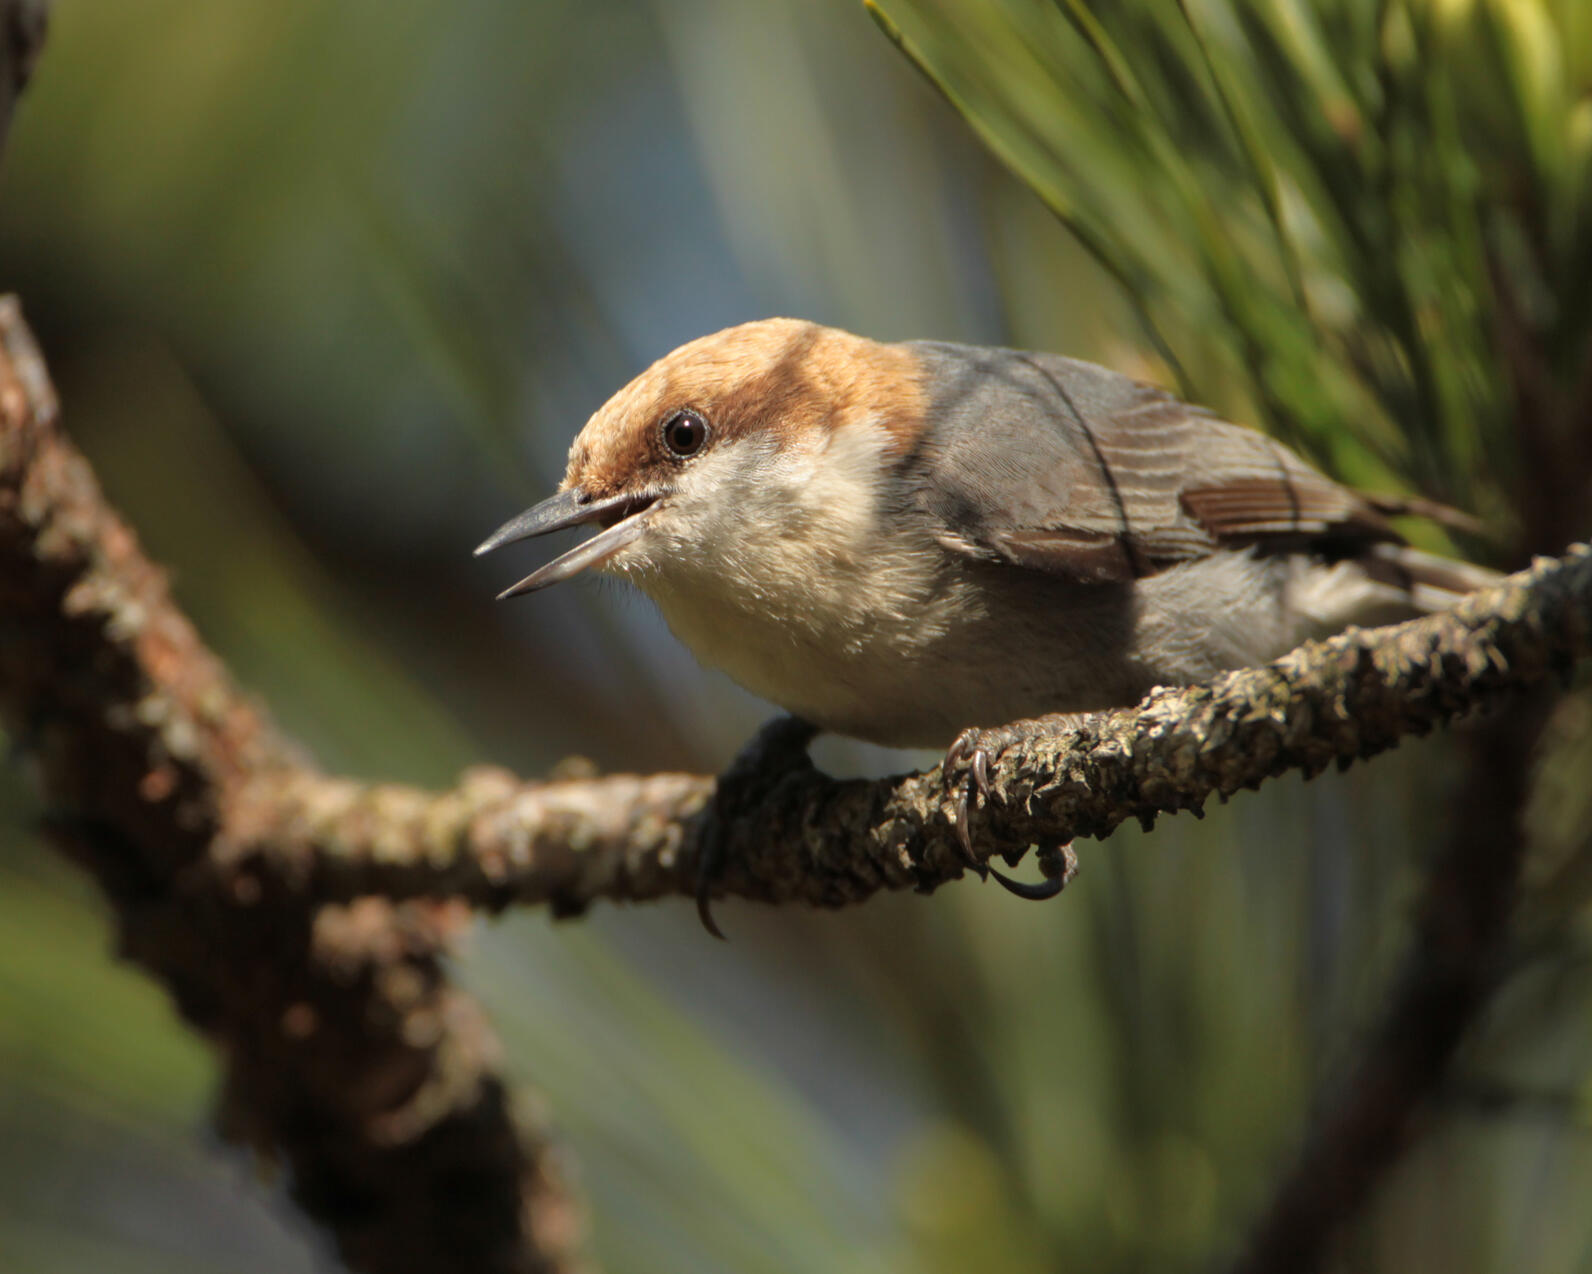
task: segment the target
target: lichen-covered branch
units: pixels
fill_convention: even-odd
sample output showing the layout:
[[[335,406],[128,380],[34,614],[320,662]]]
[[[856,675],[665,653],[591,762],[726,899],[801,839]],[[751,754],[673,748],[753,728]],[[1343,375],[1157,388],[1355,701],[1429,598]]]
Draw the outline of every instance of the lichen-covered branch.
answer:
[[[1468,599],[1452,611],[1384,630],[1356,631],[1303,647],[1271,666],[1231,673],[1208,685],[1156,692],[1141,705],[1050,728],[1038,721],[995,760],[990,801],[969,814],[975,857],[1018,856],[1029,846],[1103,835],[1125,821],[1194,808],[1293,769],[1308,773],[1365,758],[1514,694],[1568,668],[1592,649],[1592,549],[1579,545]],[[471,774],[447,794],[356,783],[293,769],[262,774],[245,792],[212,867],[262,887],[343,900],[372,892],[394,897],[447,896],[498,909],[512,903],[547,903],[567,914],[599,900],[632,901],[693,892],[704,820],[713,814],[711,780],[683,775],[625,776],[536,784],[490,769]],[[935,770],[888,780],[839,782],[805,765],[770,778],[743,802],[728,802],[728,861],[717,892],[770,902],[832,906],[861,901],[880,889],[929,888],[962,875],[954,799],[968,778]]]
[[[57,430],[57,408],[44,365],[12,299],[0,300],[0,706],[9,732],[35,759],[54,837],[96,875],[113,905],[123,950],[167,984],[187,1019],[217,1043],[226,1071],[223,1130],[288,1160],[293,1195],[331,1233],[352,1267],[383,1274],[463,1268],[509,1274],[576,1269],[579,1210],[560,1184],[550,1143],[512,1121],[491,1034],[474,1003],[448,985],[439,958],[467,914],[443,902],[364,899],[331,906],[308,894],[268,894],[240,876],[223,881],[206,867],[235,832],[248,790],[305,775],[304,762],[235,686],[173,603],[162,574],[143,556],[132,533],[106,505],[87,464]]]

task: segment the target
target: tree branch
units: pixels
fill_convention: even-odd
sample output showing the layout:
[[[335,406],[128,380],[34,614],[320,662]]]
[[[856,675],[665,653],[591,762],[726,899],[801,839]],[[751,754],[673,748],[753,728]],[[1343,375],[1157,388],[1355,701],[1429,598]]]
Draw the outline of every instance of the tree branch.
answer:
[[[1294,769],[1313,775],[1330,763],[1349,764],[1537,684],[1592,651],[1592,549],[1579,545],[1464,601],[1457,609],[1392,628],[1352,632],[1303,647],[1271,666],[1231,673],[1208,685],[1156,692],[1136,708],[1103,713],[1052,729],[1037,721],[1017,746],[997,755],[989,804],[972,812],[974,857],[1017,857],[1029,846],[1104,835],[1124,821],[1191,809]],[[476,770],[446,794],[355,783],[297,768],[263,773],[248,788],[214,866],[267,887],[324,898],[448,896],[495,909],[514,903],[547,903],[567,915],[597,900],[636,901],[693,893],[698,852],[713,794],[712,780],[679,774],[523,784],[501,770]],[[861,901],[880,889],[930,889],[963,874],[952,798],[968,776],[937,770],[880,781],[835,781],[806,765],[773,779],[728,815],[728,861],[718,892],[768,902],[835,906]]]
[[[352,1267],[389,1274],[460,1268],[511,1274],[576,1270],[581,1211],[560,1184],[554,1152],[543,1136],[513,1125],[491,1032],[472,1001],[448,985],[439,957],[468,914],[447,904],[366,899],[331,907],[308,895],[267,897],[241,876],[222,881],[205,866],[235,832],[243,792],[268,777],[304,774],[304,762],[237,688],[173,603],[163,575],[143,556],[132,533],[106,505],[87,464],[58,431],[56,403],[44,365],[13,299],[0,300],[0,702],[9,732],[35,757],[54,837],[94,872],[114,906],[123,950],[167,984],[184,1016],[217,1043],[226,1072],[222,1130],[288,1160],[294,1197],[329,1230]]]

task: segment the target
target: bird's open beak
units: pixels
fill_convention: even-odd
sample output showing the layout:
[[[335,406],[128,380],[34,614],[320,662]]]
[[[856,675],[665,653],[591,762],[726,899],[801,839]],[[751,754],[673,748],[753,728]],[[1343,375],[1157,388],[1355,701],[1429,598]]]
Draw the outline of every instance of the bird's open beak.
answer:
[[[477,557],[507,544],[588,523],[603,523],[604,529],[499,594],[499,600],[526,593],[566,580],[586,569],[604,563],[641,535],[658,496],[625,494],[594,501],[577,487],[553,496],[509,520],[474,550]]]

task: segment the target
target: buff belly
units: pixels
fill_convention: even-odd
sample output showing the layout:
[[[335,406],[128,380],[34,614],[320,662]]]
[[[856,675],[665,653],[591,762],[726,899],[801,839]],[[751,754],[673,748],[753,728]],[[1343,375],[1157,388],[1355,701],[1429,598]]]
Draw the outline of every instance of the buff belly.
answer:
[[[766,599],[752,606],[711,586],[651,588],[670,627],[704,664],[721,669],[746,688],[826,730],[891,746],[943,748],[962,730],[1058,712],[1080,712],[1133,704],[1154,686],[1193,683],[1228,669],[1270,661],[1305,640],[1356,622],[1385,622],[1414,613],[1414,607],[1371,584],[1352,562],[1326,566],[1308,559],[1232,552],[1189,563],[1130,584],[1084,585],[1001,565],[945,565],[924,574],[906,606],[840,605],[821,597]]]

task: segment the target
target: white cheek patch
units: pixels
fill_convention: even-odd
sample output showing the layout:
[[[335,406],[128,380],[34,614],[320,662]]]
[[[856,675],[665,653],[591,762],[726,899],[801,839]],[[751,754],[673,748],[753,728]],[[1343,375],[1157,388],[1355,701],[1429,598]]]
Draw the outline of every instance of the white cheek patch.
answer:
[[[884,474],[884,452],[891,439],[884,429],[870,422],[860,422],[830,433],[828,444],[802,491],[802,505],[812,516],[830,523],[830,538],[835,546],[860,547],[876,536],[875,523],[878,490]]]
[[[928,537],[902,528],[899,535],[880,537],[876,522],[886,490],[889,433],[872,422],[858,422],[827,435],[781,446],[766,434],[724,443],[682,469],[675,490],[658,505],[646,535],[611,562],[654,599],[674,632],[703,663],[720,668],[752,691],[823,722],[861,719],[861,688],[897,682],[914,650],[944,632],[954,600],[947,595],[937,570],[944,553]]]
[[[726,441],[682,468],[674,491],[657,511],[654,531],[625,555],[627,566],[638,567],[644,562],[662,571],[721,569],[740,558],[798,542],[809,552],[852,551],[871,527],[882,450],[889,437],[872,426],[852,426],[833,433],[824,449],[805,442],[782,445],[767,435]]]
[[[766,434],[724,442],[682,469],[675,491],[660,505],[646,537],[612,562],[650,592],[685,589],[700,596],[718,594],[723,600],[794,613],[797,624],[815,607],[829,614],[812,616],[814,625],[828,627],[839,617],[836,612],[856,610],[859,576],[892,571],[891,563],[883,560],[875,521],[891,436],[877,424],[861,420],[825,435],[782,441]]]
[[[779,447],[769,438],[742,439],[715,449],[685,475],[667,513],[667,530],[677,542],[677,564],[689,571],[713,572],[741,595],[761,598],[800,597],[841,587],[862,568],[874,544],[874,523],[883,447],[889,438],[870,426],[849,426],[830,435],[822,448],[805,442]]]

